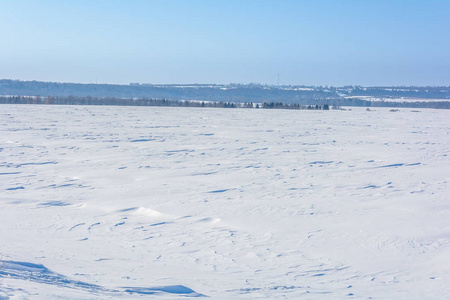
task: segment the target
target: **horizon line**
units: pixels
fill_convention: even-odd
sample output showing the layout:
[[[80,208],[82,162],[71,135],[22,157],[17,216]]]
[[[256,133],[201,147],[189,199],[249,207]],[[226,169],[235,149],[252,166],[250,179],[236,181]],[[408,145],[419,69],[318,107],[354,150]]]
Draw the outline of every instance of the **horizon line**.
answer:
[[[355,87],[373,88],[408,87],[443,87],[450,88],[450,85],[383,85],[375,85],[367,86],[356,84],[349,84],[336,86],[332,85],[317,85],[295,84],[273,84],[252,82],[248,83],[231,82],[229,83],[150,83],[142,82],[118,83],[97,83],[99,82],[91,83],[58,81],[30,80],[16,79],[6,78],[2,78],[0,81],[5,81],[36,82],[50,83],[67,84],[94,85],[108,85],[131,86],[156,86],[160,85],[165,86],[178,85],[182,86],[195,85],[221,85],[225,86],[234,85],[241,85],[245,86],[254,85],[266,86],[275,87],[315,87],[332,88]]]

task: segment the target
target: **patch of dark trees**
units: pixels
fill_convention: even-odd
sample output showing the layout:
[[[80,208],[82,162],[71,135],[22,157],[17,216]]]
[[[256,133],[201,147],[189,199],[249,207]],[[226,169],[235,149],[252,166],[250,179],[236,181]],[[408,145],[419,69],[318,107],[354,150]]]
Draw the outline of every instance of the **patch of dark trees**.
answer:
[[[261,108],[268,109],[299,109],[320,110],[329,110],[329,106],[328,104],[324,104],[323,106],[317,104],[315,105],[309,105],[291,104],[287,104],[280,102],[271,102],[269,103],[266,102],[262,103]]]

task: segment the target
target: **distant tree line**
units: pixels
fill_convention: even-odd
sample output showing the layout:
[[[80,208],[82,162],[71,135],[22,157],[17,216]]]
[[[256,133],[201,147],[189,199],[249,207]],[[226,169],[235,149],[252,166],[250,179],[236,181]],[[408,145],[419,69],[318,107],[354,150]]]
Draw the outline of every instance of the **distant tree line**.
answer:
[[[284,109],[305,109],[328,110],[329,108],[328,104],[320,105],[310,105],[290,104],[279,102],[270,102],[258,103],[246,102],[242,103],[215,101],[174,100],[147,98],[140,98],[94,97],[77,97],[73,96],[63,97],[59,97],[23,96],[0,96],[0,104],[29,104],[64,105],[101,105],[124,106],[154,106],[177,107],[201,107],[224,108],[239,108]]]
[[[182,100],[147,98],[129,98],[107,97],[94,97],[88,96],[84,97],[70,96],[59,96],[55,97],[51,96],[44,97],[40,96],[0,96],[0,104],[33,104],[68,105],[102,105],[125,106],[156,106],[179,107],[206,107],[229,108],[251,108],[274,109],[298,109],[321,110],[328,110],[329,106],[326,102],[331,102],[334,107],[348,106],[371,107],[389,107],[422,108],[450,109],[450,101],[446,100],[420,101],[411,102],[411,101],[400,102],[388,101],[375,101],[365,100],[357,97],[334,99],[322,98],[310,99],[310,103],[315,103],[302,105],[295,103],[273,102],[265,102],[261,103],[245,102],[211,101],[191,100]]]

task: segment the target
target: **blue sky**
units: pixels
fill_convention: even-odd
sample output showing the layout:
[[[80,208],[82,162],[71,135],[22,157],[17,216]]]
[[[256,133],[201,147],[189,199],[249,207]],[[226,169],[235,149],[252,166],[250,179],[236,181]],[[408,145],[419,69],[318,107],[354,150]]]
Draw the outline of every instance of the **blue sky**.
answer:
[[[127,84],[131,82],[150,83],[258,83],[277,84],[279,74],[280,84],[314,85],[450,85],[450,0],[338,1],[240,0],[206,1],[187,0],[135,1],[131,0],[87,1],[38,1],[0,0],[0,78],[65,82],[90,82]]]

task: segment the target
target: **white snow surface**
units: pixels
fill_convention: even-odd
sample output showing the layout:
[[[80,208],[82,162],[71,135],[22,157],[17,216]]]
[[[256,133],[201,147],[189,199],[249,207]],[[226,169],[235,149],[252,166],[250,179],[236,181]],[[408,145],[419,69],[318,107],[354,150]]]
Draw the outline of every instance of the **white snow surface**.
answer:
[[[407,108],[393,113],[387,107],[368,112],[363,108],[332,111],[86,106],[3,105],[0,109],[0,252],[0,299],[109,299],[209,297],[215,299],[321,299],[325,298],[390,299],[450,299],[450,111],[423,109],[418,112]]]

